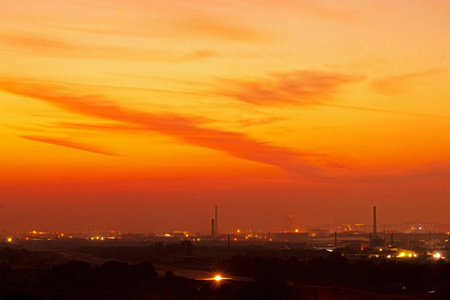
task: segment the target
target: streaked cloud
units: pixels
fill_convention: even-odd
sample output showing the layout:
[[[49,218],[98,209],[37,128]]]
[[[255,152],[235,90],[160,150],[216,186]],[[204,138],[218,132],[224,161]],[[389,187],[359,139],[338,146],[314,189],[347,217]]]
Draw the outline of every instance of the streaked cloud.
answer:
[[[318,5],[317,2],[301,0],[301,1],[295,0],[297,1],[292,1],[292,6],[296,6],[300,9],[305,11],[313,16],[323,19],[331,21],[340,22],[348,22],[356,20],[359,15],[357,11],[354,10],[352,11],[340,9],[340,10],[335,9],[335,10],[329,8],[322,5]]]
[[[244,133],[221,130],[204,127],[205,119],[192,116],[186,116],[173,113],[154,113],[134,110],[123,107],[99,95],[87,95],[69,86],[61,85],[49,85],[44,83],[22,80],[18,81],[0,81],[0,89],[15,94],[38,99],[70,112],[97,118],[142,126],[151,131],[176,138],[181,141],[192,145],[222,151],[232,156],[239,158],[274,166],[286,171],[294,172],[301,177],[310,178],[319,177],[322,171],[320,166],[329,164],[327,155],[307,152],[298,152],[293,149],[271,145],[267,142],[254,139]]]
[[[397,75],[389,76],[375,80],[371,86],[374,91],[381,94],[390,95],[398,95],[406,93],[412,89],[414,85],[423,82],[424,78],[427,77],[437,75],[445,71],[441,69],[433,69],[424,71]]]
[[[35,136],[21,136],[21,138],[34,141],[50,144],[80,150],[94,153],[99,154],[111,156],[118,156],[115,153],[101,149],[98,147],[77,142],[72,141],[70,140],[59,138],[54,138]]]
[[[56,56],[72,58],[87,58],[110,59],[137,61],[152,61],[181,62],[218,57],[221,55],[218,51],[206,49],[200,49],[184,52],[160,50],[158,49],[150,49],[142,47],[125,47],[103,44],[101,45],[76,41],[55,36],[45,36],[30,32],[14,32],[6,34],[0,34],[0,41],[28,53],[32,53],[45,56]]]
[[[334,97],[343,86],[363,80],[365,76],[351,75],[314,71],[292,71],[294,72],[272,73],[270,77],[252,81],[247,81],[225,80],[228,89],[221,91],[222,94],[247,103],[262,106],[290,105],[309,106],[313,105],[366,112],[394,114],[416,117],[420,117],[444,119],[449,119],[449,116],[434,114],[430,114],[377,108],[352,105],[348,105],[333,101]],[[444,71],[437,69],[427,71],[383,78],[374,82],[373,86],[381,92],[391,94],[395,91],[405,90],[409,82],[420,78],[424,76],[429,76],[436,75]]]
[[[210,38],[221,40],[235,41],[257,43],[266,43],[274,40],[276,38],[267,32],[250,28],[241,24],[243,22],[233,22],[211,18],[201,17],[194,17],[179,24],[184,30],[189,31],[193,34],[207,36]]]
[[[362,80],[363,76],[341,74],[318,71],[297,71],[272,73],[269,77],[256,80],[243,81],[231,80],[225,80],[226,87],[222,92],[224,95],[229,96],[241,101],[257,105],[266,106],[285,104],[306,105],[315,105],[320,104],[332,97],[343,85],[356,82]]]
[[[272,124],[281,121],[285,120],[284,118],[276,117],[265,117],[267,118],[255,119],[250,119],[240,120],[237,122],[241,125],[246,126],[260,125],[265,124]]]
[[[367,107],[355,106],[336,104],[331,104],[330,103],[323,105],[325,106],[338,108],[345,109],[354,110],[377,113],[381,113],[394,114],[407,116],[418,117],[428,118],[439,119],[450,119],[450,116],[443,115],[431,114],[412,112],[393,110],[387,109],[383,109]]]
[[[56,128],[69,128],[85,130],[104,131],[122,131],[127,132],[138,131],[136,132],[143,131],[148,131],[145,127],[137,125],[129,124],[111,124],[97,123],[93,124],[81,123],[58,122],[49,127]]]

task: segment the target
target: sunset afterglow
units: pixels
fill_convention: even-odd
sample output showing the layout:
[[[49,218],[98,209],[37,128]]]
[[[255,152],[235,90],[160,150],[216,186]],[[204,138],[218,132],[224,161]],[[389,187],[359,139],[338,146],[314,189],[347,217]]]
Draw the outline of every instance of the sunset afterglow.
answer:
[[[208,232],[214,205],[220,206],[220,231],[281,229],[284,216],[291,215],[293,228],[340,222],[370,223],[372,206],[378,206],[380,222],[389,223],[418,219],[428,222],[448,222],[450,183],[450,3],[446,1],[286,0],[276,1],[155,1],[80,0],[68,1],[4,1],[0,15],[0,94],[1,136],[0,211],[3,230],[119,230],[142,231],[184,230]]]

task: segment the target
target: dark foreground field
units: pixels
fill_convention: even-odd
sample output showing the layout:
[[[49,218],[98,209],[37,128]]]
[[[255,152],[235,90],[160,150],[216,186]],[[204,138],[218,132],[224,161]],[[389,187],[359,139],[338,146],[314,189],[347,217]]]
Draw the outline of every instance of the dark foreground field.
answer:
[[[0,252],[0,299],[166,299],[171,300],[186,299],[235,299],[239,300],[292,299],[423,299],[450,299],[450,264],[442,260],[413,259],[409,260],[374,260],[362,257],[350,260],[338,253],[297,249],[266,249],[262,246],[251,246],[234,249],[233,253],[225,254],[219,248],[177,244],[166,245],[151,244],[144,246],[108,246],[82,247],[75,249],[45,249],[33,251],[26,250],[22,247],[4,247]],[[219,273],[227,279],[216,281],[211,278]]]

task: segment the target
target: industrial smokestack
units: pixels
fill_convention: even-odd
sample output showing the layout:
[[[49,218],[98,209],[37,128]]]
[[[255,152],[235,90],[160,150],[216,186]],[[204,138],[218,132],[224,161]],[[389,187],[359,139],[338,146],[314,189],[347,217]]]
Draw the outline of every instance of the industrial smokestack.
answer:
[[[376,211],[376,206],[374,206],[373,209],[373,230],[374,236],[377,232],[377,226]]]
[[[213,219],[211,219],[211,237],[214,237],[215,235],[215,220]]]
[[[218,209],[216,204],[215,209],[215,230],[214,232],[217,236],[218,232]]]

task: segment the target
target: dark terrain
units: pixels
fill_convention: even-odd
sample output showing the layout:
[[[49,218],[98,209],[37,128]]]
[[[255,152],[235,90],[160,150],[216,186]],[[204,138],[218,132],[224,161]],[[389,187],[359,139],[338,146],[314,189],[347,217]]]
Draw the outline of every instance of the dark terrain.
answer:
[[[337,252],[306,250],[300,245],[241,245],[228,249],[224,246],[213,244],[194,244],[188,241],[166,244],[160,243],[94,244],[81,241],[73,241],[69,243],[43,243],[13,245],[4,243],[0,251],[0,299],[170,299],[249,299],[307,299],[450,299],[450,264],[443,259],[433,260],[422,257],[411,259],[369,259],[364,253],[348,258]],[[220,281],[211,280],[217,273],[228,279]]]

